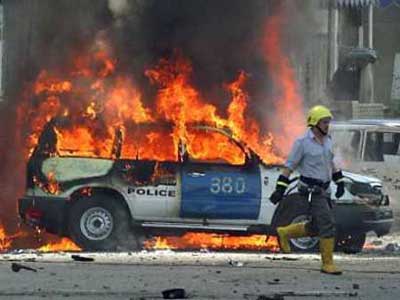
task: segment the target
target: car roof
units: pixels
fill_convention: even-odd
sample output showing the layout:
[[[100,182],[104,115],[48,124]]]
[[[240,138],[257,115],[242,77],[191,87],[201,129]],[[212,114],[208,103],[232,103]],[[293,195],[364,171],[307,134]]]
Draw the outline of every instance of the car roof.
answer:
[[[351,119],[353,120],[343,121],[332,122],[333,128],[343,128],[345,127],[350,129],[350,128],[354,129],[359,128],[383,128],[400,129],[400,119]]]

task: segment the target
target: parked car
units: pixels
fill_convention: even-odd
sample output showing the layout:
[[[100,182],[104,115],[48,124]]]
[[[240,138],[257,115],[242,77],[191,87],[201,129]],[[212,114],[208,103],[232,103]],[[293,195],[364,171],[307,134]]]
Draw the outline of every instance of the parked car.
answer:
[[[287,197],[277,205],[270,203],[269,197],[275,187],[276,180],[280,173],[281,166],[267,165],[250,149],[243,142],[235,140],[228,131],[199,125],[191,130],[207,138],[212,148],[222,151],[214,151],[212,159],[196,152],[196,144],[188,145],[181,141],[175,160],[169,161],[140,158],[140,151],[134,151],[131,158],[126,156],[124,135],[117,134],[112,153],[108,158],[80,157],[54,154],[54,146],[57,142],[57,135],[52,131],[53,126],[48,126],[29,160],[27,174],[27,188],[24,196],[19,201],[19,213],[22,220],[31,225],[43,228],[49,232],[68,237],[85,250],[113,250],[123,243],[130,241],[130,247],[140,248],[139,240],[152,235],[176,235],[191,231],[227,233],[238,235],[263,234],[275,234],[275,226],[303,220],[307,217],[308,203],[296,191],[296,181],[294,177]],[[365,233],[372,231],[379,235],[387,235],[393,222],[393,216],[388,197],[382,190],[382,183],[379,179],[345,172],[346,180],[346,190],[344,196],[336,202],[335,210],[338,226],[338,246],[347,251],[360,252],[365,242]],[[309,251],[317,247],[318,239],[311,238],[291,240],[294,250]],[[232,151],[242,159],[231,160]],[[166,138],[163,144],[158,145],[159,149],[168,147]],[[282,209],[290,203],[290,209]],[[334,196],[335,185],[331,184]],[[57,188],[51,188],[55,183]]]
[[[400,163],[400,119],[396,120],[384,119],[360,119],[333,123],[330,132],[336,142],[335,152],[339,154],[344,161],[359,162],[366,162],[378,165],[391,165]]]

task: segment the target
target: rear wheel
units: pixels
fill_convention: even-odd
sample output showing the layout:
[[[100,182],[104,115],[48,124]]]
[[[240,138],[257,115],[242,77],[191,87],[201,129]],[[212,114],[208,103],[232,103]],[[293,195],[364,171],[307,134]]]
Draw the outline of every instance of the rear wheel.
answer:
[[[111,251],[127,249],[136,251],[139,247],[137,239],[133,232],[129,222],[130,216],[126,208],[117,201],[114,197],[100,194],[89,197],[85,197],[80,199],[72,205],[69,215],[69,220],[68,224],[70,236],[79,246],[85,250],[96,251]]]

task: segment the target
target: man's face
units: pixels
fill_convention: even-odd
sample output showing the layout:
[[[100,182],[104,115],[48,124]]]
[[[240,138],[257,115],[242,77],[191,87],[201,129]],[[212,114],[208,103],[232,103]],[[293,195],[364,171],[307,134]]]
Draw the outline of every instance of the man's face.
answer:
[[[327,117],[322,119],[318,122],[317,126],[321,129],[322,133],[323,131],[326,135],[328,133],[331,120],[331,118]]]

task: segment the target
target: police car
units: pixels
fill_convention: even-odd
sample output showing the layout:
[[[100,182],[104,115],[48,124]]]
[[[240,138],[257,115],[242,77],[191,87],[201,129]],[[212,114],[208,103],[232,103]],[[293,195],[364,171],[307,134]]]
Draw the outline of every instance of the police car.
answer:
[[[272,204],[269,200],[281,167],[264,164],[258,156],[244,144],[234,139],[227,131],[209,127],[195,128],[212,137],[213,148],[218,149],[218,141],[224,139],[225,150],[227,140],[234,151],[239,151],[244,159],[240,162],[230,160],[222,149],[212,160],[194,157],[191,150],[182,142],[178,150],[176,161],[149,160],[136,157],[130,159],[124,158],[121,152],[124,142],[121,136],[113,149],[113,158],[99,158],[49,154],[50,140],[54,143],[57,135],[45,131],[28,164],[26,193],[19,201],[19,214],[23,221],[32,226],[44,228],[49,232],[68,237],[85,250],[115,250],[127,244],[130,249],[140,249],[143,238],[153,235],[181,234],[190,231],[227,233],[238,235],[263,234],[274,235],[276,226],[301,221],[307,219],[308,201],[296,193],[296,177],[292,178],[292,184],[288,191],[288,196],[277,205]],[[335,211],[338,228],[338,242],[344,250],[356,252],[362,249],[367,231],[373,231],[379,235],[387,234],[393,222],[393,215],[388,198],[382,191],[382,183],[378,179],[345,172],[346,180],[346,191],[344,196],[336,202]],[[317,238],[292,239],[292,249],[299,251],[310,251],[318,246]],[[336,186],[332,184],[332,191],[334,196]],[[56,183],[56,190],[50,188]]]

